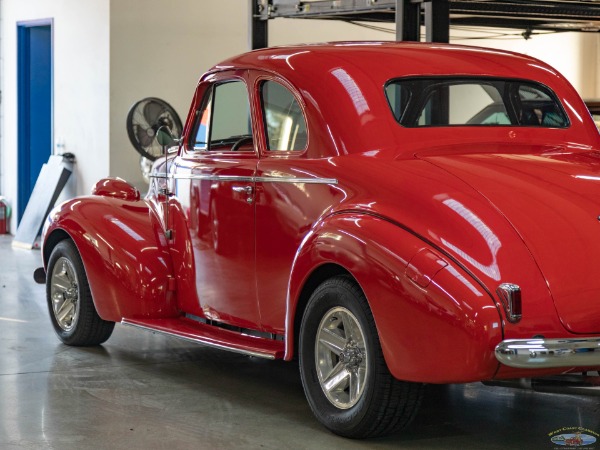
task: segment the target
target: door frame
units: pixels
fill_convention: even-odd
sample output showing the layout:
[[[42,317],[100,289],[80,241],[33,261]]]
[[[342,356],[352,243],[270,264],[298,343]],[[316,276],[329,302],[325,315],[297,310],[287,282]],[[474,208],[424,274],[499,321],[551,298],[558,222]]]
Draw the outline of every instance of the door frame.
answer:
[[[33,190],[33,186],[29,186],[27,179],[31,164],[29,154],[30,110],[29,105],[30,91],[29,87],[30,67],[28,62],[30,47],[28,37],[29,32],[33,27],[50,26],[50,32],[50,115],[49,119],[50,125],[50,156],[54,153],[53,149],[54,135],[54,22],[53,18],[17,21],[17,126],[17,200],[16,204],[17,220],[20,221],[26,207],[28,199],[24,198],[22,193],[29,189]]]

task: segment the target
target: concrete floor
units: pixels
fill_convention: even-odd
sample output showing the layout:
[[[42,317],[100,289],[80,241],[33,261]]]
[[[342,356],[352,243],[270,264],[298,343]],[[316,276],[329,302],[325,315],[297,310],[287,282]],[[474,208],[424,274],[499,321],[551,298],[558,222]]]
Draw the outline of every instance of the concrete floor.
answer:
[[[296,363],[271,362],[216,350],[117,325],[114,334],[105,345],[95,348],[73,348],[61,344],[55,336],[48,318],[44,287],[33,282],[32,271],[40,265],[40,252],[12,249],[10,236],[0,236],[0,449],[234,449],[332,449],[386,448],[422,449],[552,449],[548,434],[565,427],[581,426],[600,434],[600,397],[562,396],[472,384],[428,387],[423,407],[410,429],[399,435],[368,441],[350,441],[331,434],[315,421],[304,398]],[[599,443],[585,448],[600,448]]]

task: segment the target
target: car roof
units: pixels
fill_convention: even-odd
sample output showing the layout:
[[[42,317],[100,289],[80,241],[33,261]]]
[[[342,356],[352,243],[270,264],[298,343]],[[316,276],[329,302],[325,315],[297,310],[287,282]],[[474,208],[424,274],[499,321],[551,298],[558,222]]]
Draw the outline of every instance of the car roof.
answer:
[[[398,77],[432,75],[457,75],[480,76],[515,77],[538,80],[558,74],[553,68],[534,58],[521,54],[500,50],[467,46],[431,43],[373,41],[339,42],[319,44],[308,44],[267,48],[250,52],[228,59],[213,67],[210,72],[220,71],[233,68],[242,69],[255,69],[274,72],[286,77],[293,83],[313,78],[315,73],[330,73],[339,68],[353,77],[368,72],[370,78],[380,81]]]
[[[598,141],[597,130],[592,121],[575,126],[582,118],[575,111],[584,109],[582,100],[567,80],[552,67],[532,57],[507,51],[466,46],[432,43],[376,42],[340,42],[274,47],[249,52],[228,59],[214,66],[201,80],[210,80],[215,72],[238,70],[254,70],[256,76],[281,78],[295,88],[299,95],[311,130],[311,143],[319,137],[322,155],[343,154],[403,145],[408,153],[403,132],[393,116],[383,87],[391,80],[403,77],[419,76],[488,77],[533,80],[551,88],[563,104],[569,105],[571,128],[574,134]],[[324,140],[331,135],[331,143]]]

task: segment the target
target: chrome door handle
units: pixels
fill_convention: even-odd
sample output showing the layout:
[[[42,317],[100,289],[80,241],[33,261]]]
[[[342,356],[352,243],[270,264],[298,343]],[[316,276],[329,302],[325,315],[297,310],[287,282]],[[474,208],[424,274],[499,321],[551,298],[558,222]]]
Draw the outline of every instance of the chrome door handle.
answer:
[[[246,200],[249,204],[253,203],[253,195],[252,195],[254,190],[252,186],[248,185],[246,186],[233,186],[232,188],[234,192],[242,193],[246,193],[247,197],[248,196]]]
[[[233,188],[232,188],[235,192],[244,193],[244,192],[249,195],[251,195],[253,191],[253,187],[251,186],[233,186]]]

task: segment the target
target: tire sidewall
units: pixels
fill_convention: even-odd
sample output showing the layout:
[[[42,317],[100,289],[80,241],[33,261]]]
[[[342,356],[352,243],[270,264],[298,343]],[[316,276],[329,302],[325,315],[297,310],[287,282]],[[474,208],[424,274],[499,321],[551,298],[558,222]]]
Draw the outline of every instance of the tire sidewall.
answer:
[[[334,432],[342,435],[355,432],[360,426],[374,399],[377,381],[376,361],[379,343],[370,318],[370,313],[364,297],[358,298],[352,290],[342,284],[337,284],[329,280],[321,285],[312,295],[304,314],[300,331],[299,348],[301,377],[307,398],[313,412],[321,423]],[[358,402],[348,409],[341,409],[333,405],[327,398],[321,387],[317,373],[315,359],[315,341],[321,321],[327,312],[336,307],[343,307],[350,311],[357,319],[362,329],[368,358],[367,363],[367,377],[364,390]]]
[[[75,247],[71,242],[64,240],[55,247],[50,256],[48,266],[48,279],[46,284],[47,302],[51,321],[55,331],[61,340],[66,343],[74,340],[79,329],[79,322],[81,319],[84,307],[82,300],[87,284],[85,273],[81,259]],[[77,317],[71,329],[67,331],[62,328],[58,323],[54,311],[51,296],[52,273],[57,262],[62,257],[68,259],[73,266],[77,277],[78,305],[78,312]]]

